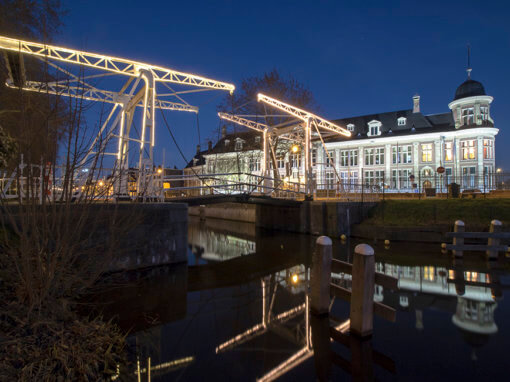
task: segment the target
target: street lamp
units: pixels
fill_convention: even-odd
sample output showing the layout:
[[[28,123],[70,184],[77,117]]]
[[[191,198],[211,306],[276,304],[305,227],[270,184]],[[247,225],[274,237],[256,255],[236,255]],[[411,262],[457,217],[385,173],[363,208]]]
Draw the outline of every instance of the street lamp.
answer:
[[[300,147],[298,146],[300,145],[296,145],[296,144],[292,146],[291,149],[292,152],[295,153],[299,152]]]

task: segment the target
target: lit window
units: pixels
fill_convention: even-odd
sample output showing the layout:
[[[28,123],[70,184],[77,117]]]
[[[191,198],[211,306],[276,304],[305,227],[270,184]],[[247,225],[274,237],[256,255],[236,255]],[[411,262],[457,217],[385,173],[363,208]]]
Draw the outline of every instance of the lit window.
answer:
[[[424,266],[423,270],[424,274],[424,278],[425,280],[434,281],[435,277],[435,268],[432,266]]]
[[[463,160],[469,160],[476,159],[476,155],[475,151],[476,147],[475,140],[469,140],[465,141],[461,141],[461,155]]]
[[[485,139],[483,140],[484,152],[484,159],[493,159],[494,157],[494,141],[490,139]]]
[[[453,159],[453,143],[451,142],[445,142],[444,147],[445,161],[452,161]]]
[[[472,107],[469,107],[462,109],[462,117],[463,125],[470,125],[474,124],[474,108]]]
[[[401,117],[399,118],[398,119],[398,126],[405,126],[406,124],[406,119],[405,117]]]
[[[423,144],[421,145],[422,151],[422,162],[432,162],[432,144]]]
[[[351,123],[347,125],[347,129],[352,132],[354,131],[355,125]]]
[[[341,150],[340,162],[340,166],[357,166],[358,164],[358,150],[343,150],[342,152]]]

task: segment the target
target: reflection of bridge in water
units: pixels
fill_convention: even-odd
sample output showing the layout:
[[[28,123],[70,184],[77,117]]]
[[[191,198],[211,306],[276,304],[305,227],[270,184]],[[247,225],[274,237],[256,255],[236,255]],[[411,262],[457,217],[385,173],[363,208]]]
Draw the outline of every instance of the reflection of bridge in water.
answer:
[[[118,313],[123,324],[133,329],[129,341],[141,358],[151,356],[153,364],[166,366],[157,373],[183,373],[193,379],[194,372],[208,366],[201,363],[205,359],[213,358],[219,367],[232,358],[242,357],[247,362],[258,362],[253,352],[271,353],[271,359],[258,366],[255,377],[268,381],[295,371],[299,366],[313,359],[318,377],[335,373],[335,365],[351,373],[360,370],[374,376],[374,363],[394,371],[394,363],[370,347],[363,350],[360,344],[349,342],[350,361],[346,363],[332,352],[338,344],[325,339],[326,325],[308,315],[307,303],[308,257],[314,240],[307,236],[279,234],[264,236],[250,224],[230,224],[218,221],[189,224],[190,266],[165,268],[136,276],[137,285],[112,291],[108,298],[99,298],[114,302],[105,311],[106,318]],[[376,285],[374,299],[403,312],[414,312],[418,331],[425,330],[424,317],[430,309],[451,313],[451,321],[459,329],[463,339],[470,345],[481,345],[499,330],[493,318],[498,299],[506,287],[499,280],[500,271],[477,265],[459,265],[442,258],[441,265],[399,265],[382,262],[376,264],[376,270],[399,279],[399,291],[390,291]],[[351,280],[349,275],[333,274],[333,282],[349,289]],[[348,324],[338,315],[332,323],[341,333],[348,330]],[[210,323],[218,316],[219,327]],[[176,341],[184,335],[185,342]],[[169,352],[169,348],[178,350]]]

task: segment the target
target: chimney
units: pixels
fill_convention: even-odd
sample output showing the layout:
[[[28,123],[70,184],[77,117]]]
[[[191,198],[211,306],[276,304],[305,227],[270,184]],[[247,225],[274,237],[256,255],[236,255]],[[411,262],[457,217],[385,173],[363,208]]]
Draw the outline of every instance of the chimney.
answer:
[[[208,141],[208,151],[211,151],[212,149],[212,141]]]
[[[227,134],[227,130],[226,125],[223,125],[221,131],[221,137],[224,138],[225,138]]]
[[[201,150],[201,149],[200,145],[197,145],[197,152],[195,153],[199,154]]]
[[[420,113],[420,96],[417,94],[413,96],[413,113]]]

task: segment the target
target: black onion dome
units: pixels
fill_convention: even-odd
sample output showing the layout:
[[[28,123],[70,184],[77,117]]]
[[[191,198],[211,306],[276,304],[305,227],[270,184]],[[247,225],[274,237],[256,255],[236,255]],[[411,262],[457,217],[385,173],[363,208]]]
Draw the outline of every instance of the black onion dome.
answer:
[[[458,87],[455,93],[454,101],[460,99],[468,97],[475,96],[486,95],[485,90],[483,86],[480,82],[470,79],[468,79]]]

